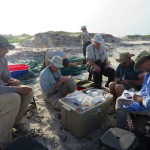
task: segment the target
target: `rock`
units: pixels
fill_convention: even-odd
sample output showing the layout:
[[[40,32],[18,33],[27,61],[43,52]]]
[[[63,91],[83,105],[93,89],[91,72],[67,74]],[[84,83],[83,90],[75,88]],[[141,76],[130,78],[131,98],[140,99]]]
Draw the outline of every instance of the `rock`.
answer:
[[[20,43],[21,46],[30,47],[47,48],[54,47],[58,46],[56,47],[65,46],[80,46],[80,47],[82,46],[81,42],[81,38],[82,34],[76,35],[70,35],[58,34],[47,32],[43,32],[45,33],[39,33],[34,36],[34,38],[30,39],[27,40],[22,42],[23,43]],[[115,37],[109,34],[102,34],[102,36],[104,40],[104,42],[113,43],[115,43],[119,41],[118,38]],[[93,39],[93,38],[96,33],[90,33],[91,39]]]

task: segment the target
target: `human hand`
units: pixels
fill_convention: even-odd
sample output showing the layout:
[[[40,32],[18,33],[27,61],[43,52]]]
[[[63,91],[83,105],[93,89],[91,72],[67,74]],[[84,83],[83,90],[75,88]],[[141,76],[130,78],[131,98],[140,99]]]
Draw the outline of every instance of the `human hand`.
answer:
[[[59,81],[59,84],[61,84],[65,81],[67,81],[67,79],[71,76],[62,76]]]
[[[143,98],[141,96],[134,93],[133,95],[133,99],[134,101],[139,103],[143,103]]]
[[[109,65],[105,65],[104,68],[105,70],[109,68]]]
[[[30,93],[32,89],[31,87],[20,87],[18,86],[16,90],[16,94],[17,93],[21,95],[25,95]]]
[[[119,78],[115,78],[114,81],[119,83],[120,82]]]
[[[7,81],[7,84],[10,86],[16,86],[20,85],[20,81],[16,79],[9,79],[11,80]]]
[[[95,72],[100,72],[101,70],[101,69],[98,65],[94,65]]]
[[[119,81],[120,84],[124,84],[124,83],[128,84],[129,82],[129,80],[123,80]]]

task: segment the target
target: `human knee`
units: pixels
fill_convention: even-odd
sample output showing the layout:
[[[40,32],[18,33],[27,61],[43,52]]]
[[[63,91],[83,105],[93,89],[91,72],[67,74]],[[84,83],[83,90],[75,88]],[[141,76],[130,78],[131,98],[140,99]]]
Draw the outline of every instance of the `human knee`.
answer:
[[[20,95],[16,93],[12,93],[11,95],[12,96],[7,99],[9,103],[12,103],[10,104],[16,108],[19,108],[21,103],[21,99]]]
[[[118,92],[125,90],[124,89],[123,85],[121,84],[116,84],[115,87],[115,91]]]
[[[110,90],[112,90],[115,86],[117,83],[115,82],[110,82],[109,85]]]
[[[67,82],[72,83],[70,84],[75,84],[74,79],[72,78],[68,78]]]
[[[30,104],[32,97],[33,99],[33,90],[31,90],[31,91],[28,95],[27,93],[28,99],[25,101],[28,101]]]
[[[11,102],[17,104],[15,105],[20,105],[21,101],[21,99],[20,95],[16,93],[12,93],[11,98],[8,100]]]

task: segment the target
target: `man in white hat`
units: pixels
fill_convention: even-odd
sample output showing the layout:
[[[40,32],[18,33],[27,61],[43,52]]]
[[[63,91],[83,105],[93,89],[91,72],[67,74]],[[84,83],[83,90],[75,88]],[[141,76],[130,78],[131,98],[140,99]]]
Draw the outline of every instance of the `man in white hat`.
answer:
[[[113,96],[114,105],[116,103],[116,99],[121,96],[124,90],[131,90],[129,89],[134,88],[136,90],[140,90],[144,80],[145,75],[144,74],[141,70],[137,71],[134,71],[134,67],[135,63],[131,58],[131,57],[136,55],[132,54],[131,54],[128,52],[124,53],[122,53],[119,55],[119,59],[116,59],[116,61],[120,63],[117,68],[116,71],[115,77],[114,81],[109,84],[109,88],[110,92]]]
[[[84,57],[83,64],[86,64],[86,47],[91,44],[90,36],[86,28],[86,26],[82,26],[81,29],[83,33],[83,35],[81,37],[83,48],[83,55]]]
[[[61,57],[59,56],[54,56],[50,61],[50,65],[48,66],[41,72],[40,77],[40,84],[42,91],[42,95],[46,102],[50,103],[50,104],[54,109],[59,110],[60,110],[60,108],[59,99],[66,96],[69,92],[73,92],[77,89],[74,80],[69,76],[61,76],[60,68],[61,69],[63,67],[62,62],[63,61]]]
[[[148,115],[150,118],[150,52],[149,52],[145,50],[136,56],[135,61],[134,70],[137,71],[141,69],[142,71],[146,73],[146,75],[143,83],[142,88],[140,92],[140,95],[138,95],[134,93],[132,99],[134,100],[127,100],[119,98],[117,99],[116,104],[116,109],[117,123],[117,127],[124,129],[128,124],[127,119],[127,112],[142,115]],[[133,127],[133,126],[130,120],[131,127]]]
[[[109,83],[113,81],[114,80],[115,70],[113,68],[109,67],[108,62],[108,58],[107,54],[105,50],[105,46],[101,44],[105,41],[102,38],[101,34],[97,34],[94,36],[93,43],[88,46],[86,50],[87,65],[87,69],[89,73],[89,77],[88,80],[92,80],[91,79],[93,75],[94,82],[97,83],[99,88],[101,88],[102,79],[102,75],[108,77],[108,81],[105,86],[106,87],[108,87]]]

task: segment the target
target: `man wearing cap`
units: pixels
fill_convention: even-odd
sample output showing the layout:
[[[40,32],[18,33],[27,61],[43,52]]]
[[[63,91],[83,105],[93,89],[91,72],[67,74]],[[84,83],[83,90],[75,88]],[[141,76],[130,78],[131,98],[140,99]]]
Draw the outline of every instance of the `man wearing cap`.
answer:
[[[101,88],[102,79],[102,75],[108,77],[108,81],[105,86],[106,87],[108,87],[109,83],[113,81],[114,79],[115,74],[115,70],[113,68],[109,67],[108,62],[108,58],[107,54],[105,50],[105,46],[101,44],[105,41],[102,38],[101,34],[97,34],[94,36],[93,43],[88,46],[86,51],[87,65],[87,69],[89,73],[89,77],[88,80],[91,80],[93,75],[94,82],[97,83],[99,88]]]
[[[41,73],[40,76],[40,84],[42,91],[42,95],[45,101],[49,103],[54,109],[59,110],[60,110],[60,108],[59,99],[66,96],[69,92],[73,92],[77,89],[74,80],[69,76],[61,76],[60,68],[61,69],[63,67],[62,62],[63,61],[61,57],[59,56],[54,56],[50,61],[50,65],[45,68]]]
[[[134,67],[135,63],[131,58],[131,57],[136,55],[132,54],[131,54],[128,52],[124,53],[122,53],[119,55],[119,59],[116,59],[116,61],[120,63],[117,68],[116,71],[114,82],[111,82],[109,85],[109,90],[113,97],[114,104],[116,103],[116,99],[121,96],[124,90],[130,90],[132,88],[139,91],[141,89],[142,83],[143,85],[145,75],[144,74],[141,70],[137,71],[134,71]]]
[[[116,108],[117,122],[117,126],[124,129],[127,125],[127,112],[143,115],[147,115],[150,116],[150,52],[149,52],[145,50],[140,53],[140,54],[136,56],[135,61],[134,70],[137,71],[141,69],[146,74],[142,88],[140,92],[140,95],[138,95],[134,93],[132,98],[133,100],[134,101],[129,100],[125,100],[125,99],[118,98],[116,102]]]
[[[49,50],[46,54],[45,64],[46,68],[50,63],[49,59],[52,59],[56,54],[56,56],[60,56],[63,60],[63,63],[62,63],[64,67],[69,67],[78,65],[75,63],[68,62],[70,61],[68,60],[66,54],[62,52],[64,51],[60,50]]]
[[[91,44],[90,36],[86,28],[86,26],[82,26],[81,29],[83,33],[81,37],[83,48],[83,53],[84,57],[83,64],[86,64],[86,47]]]
[[[22,119],[28,107],[28,105],[33,97],[33,92],[31,87],[25,86],[20,85],[20,81],[15,79],[11,78],[9,68],[8,70],[8,66],[6,58],[4,56],[8,53],[8,49],[11,50],[12,50],[16,47],[12,45],[11,45],[5,37],[0,35],[0,150],[1,150],[5,147],[11,143],[12,137],[12,128],[16,128],[17,132],[22,135],[24,135],[28,133],[28,131],[21,122]]]

